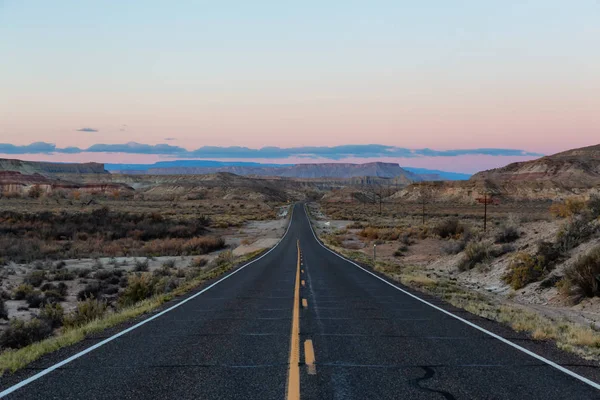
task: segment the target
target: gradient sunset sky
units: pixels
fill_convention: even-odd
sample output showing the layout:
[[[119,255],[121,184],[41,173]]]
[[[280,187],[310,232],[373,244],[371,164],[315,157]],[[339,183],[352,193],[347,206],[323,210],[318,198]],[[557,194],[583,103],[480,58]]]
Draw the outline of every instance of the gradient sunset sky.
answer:
[[[163,143],[192,150],[205,146],[283,147],[380,144],[404,148],[444,150],[486,148],[515,149],[544,154],[600,143],[600,0],[469,1],[465,0],[383,1],[59,1],[0,0],[0,143],[22,146],[35,142],[51,143],[61,148],[135,142],[153,145]],[[473,155],[376,158],[408,165],[472,172],[533,156]],[[20,152],[15,150],[0,157],[64,161],[151,162],[172,157],[166,154]],[[269,162],[309,162],[297,157],[270,158]],[[344,157],[335,161],[373,161],[368,157]]]

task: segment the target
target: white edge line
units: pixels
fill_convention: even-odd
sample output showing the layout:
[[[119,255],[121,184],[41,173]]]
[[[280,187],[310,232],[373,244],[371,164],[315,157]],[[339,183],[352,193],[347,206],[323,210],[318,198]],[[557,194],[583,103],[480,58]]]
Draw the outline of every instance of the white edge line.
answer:
[[[156,314],[88,348],[58,363],[53,365],[34,375],[0,392],[0,399],[31,383],[67,364],[124,335],[165,314],[173,310],[204,293],[221,282],[229,278],[245,268],[266,256],[278,246],[282,242],[289,232],[292,222],[294,205],[289,208],[291,208],[290,219],[286,231],[279,241],[270,249],[266,253],[238,268],[234,271],[205,288],[199,292]]]
[[[305,208],[304,211],[308,221],[313,235],[318,243],[324,248],[333,254],[362,270],[390,286],[415,299],[437,310],[462,322],[510,346],[570,376],[600,391],[600,384],[599,384],[568,369],[510,341],[471,322],[460,317],[421,298],[391,283],[372,272],[362,267],[356,263],[348,259],[325,246],[317,237]]]

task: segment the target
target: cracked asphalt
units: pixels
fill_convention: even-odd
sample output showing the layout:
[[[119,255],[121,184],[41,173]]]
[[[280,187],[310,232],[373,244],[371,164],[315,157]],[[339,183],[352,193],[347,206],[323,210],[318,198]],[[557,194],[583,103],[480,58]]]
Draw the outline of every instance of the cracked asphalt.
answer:
[[[302,256],[300,298],[307,300],[300,308],[300,399],[600,399],[600,391],[492,337],[405,294],[323,248],[314,237],[302,205],[295,205],[289,232],[273,251],[186,303],[11,393],[7,398],[20,399],[171,399],[286,399],[288,374],[298,239]],[[596,382],[600,380],[597,365],[561,351],[547,343],[537,343],[498,324],[453,308],[438,300],[417,294],[427,300],[512,341]],[[10,378],[0,378],[0,386],[4,389],[59,362],[56,355],[49,355],[32,364],[30,368]],[[313,341],[315,362],[312,369],[305,365],[304,342]]]

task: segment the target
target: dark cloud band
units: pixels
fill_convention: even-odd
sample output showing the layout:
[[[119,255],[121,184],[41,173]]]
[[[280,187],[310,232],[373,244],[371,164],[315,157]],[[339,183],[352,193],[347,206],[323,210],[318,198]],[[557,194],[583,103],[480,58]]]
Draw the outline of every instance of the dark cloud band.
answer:
[[[112,153],[145,154],[173,156],[192,158],[227,158],[244,159],[257,158],[272,159],[293,157],[320,158],[335,160],[351,157],[362,158],[387,157],[413,158],[422,157],[453,157],[469,155],[504,156],[542,156],[542,154],[515,149],[482,148],[474,149],[441,150],[423,149],[409,149],[400,147],[375,144],[362,145],[320,146],[316,147],[312,146],[284,148],[276,147],[265,147],[257,149],[236,146],[230,147],[206,146],[190,151],[182,147],[165,144],[150,145],[133,142],[122,144],[95,144],[85,149],[75,147],[59,148],[50,143],[38,142],[28,145],[20,146],[0,143],[0,153],[7,154],[39,154],[62,153],[71,154],[88,152],[93,153],[103,152]]]

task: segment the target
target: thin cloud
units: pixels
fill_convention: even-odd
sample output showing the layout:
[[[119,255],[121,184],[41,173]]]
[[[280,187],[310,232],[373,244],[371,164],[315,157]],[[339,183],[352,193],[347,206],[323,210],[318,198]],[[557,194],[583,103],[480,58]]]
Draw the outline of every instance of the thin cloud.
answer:
[[[81,132],[87,132],[91,133],[95,132],[99,132],[99,130],[92,128],[88,127],[84,127],[84,128],[77,129],[76,131]]]
[[[166,156],[192,158],[220,158],[243,159],[257,158],[268,159],[283,159],[291,157],[337,160],[351,157],[360,158],[394,157],[407,158],[432,157],[456,157],[470,155],[501,156],[521,156],[536,157],[543,156],[543,154],[516,149],[485,148],[473,149],[435,150],[427,148],[421,149],[413,149],[377,144],[360,145],[320,146],[311,146],[284,148],[276,147],[266,147],[255,149],[238,146],[225,147],[215,146],[206,146],[190,151],[182,147],[165,144],[150,145],[133,142],[122,144],[95,144],[85,149],[76,147],[58,148],[52,143],[37,142],[24,146],[17,146],[10,144],[0,144],[0,153],[10,154],[65,153],[69,154],[86,152],[95,153],[101,152],[114,153],[164,155]]]
[[[173,137],[168,137],[163,139],[166,141],[174,141],[177,139]]]

